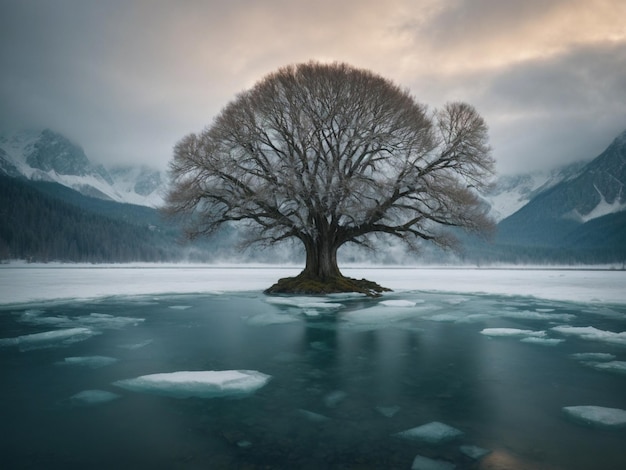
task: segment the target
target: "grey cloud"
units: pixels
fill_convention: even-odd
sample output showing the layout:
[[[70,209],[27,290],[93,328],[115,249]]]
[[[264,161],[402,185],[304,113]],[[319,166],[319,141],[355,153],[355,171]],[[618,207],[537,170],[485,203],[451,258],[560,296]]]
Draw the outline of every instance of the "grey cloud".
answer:
[[[501,165],[506,171],[519,171],[526,167],[555,166],[570,161],[593,158],[610,143],[616,135],[626,129],[626,57],[626,42],[600,44],[576,48],[551,59],[538,60],[517,64],[486,79],[489,83],[478,100],[488,115],[492,116],[492,126],[496,134],[494,146],[502,152]]]

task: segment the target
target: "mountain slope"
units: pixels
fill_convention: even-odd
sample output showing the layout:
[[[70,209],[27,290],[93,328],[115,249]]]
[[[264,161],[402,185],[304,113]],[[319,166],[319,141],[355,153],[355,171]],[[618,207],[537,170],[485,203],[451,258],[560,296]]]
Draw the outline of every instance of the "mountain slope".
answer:
[[[55,182],[80,192],[85,195],[102,199],[154,207],[160,206],[163,201],[164,184],[161,172],[144,167],[113,168],[108,170],[102,166],[91,163],[82,148],[63,136],[47,129],[42,131],[25,131],[0,136],[0,174],[14,177],[21,176],[30,180]]]
[[[564,181],[534,197],[531,201],[519,210],[499,223],[498,243],[541,247],[555,247],[606,250],[612,250],[616,255],[624,252],[625,238],[620,235],[624,233],[626,218],[624,212],[626,206],[626,130],[612,142],[607,149],[582,169],[578,175],[571,179]]]
[[[480,195],[490,208],[490,214],[496,221],[500,221],[518,211],[532,199],[541,193],[548,190],[561,182],[570,180],[577,176],[589,161],[570,164],[546,171],[536,171],[522,174],[510,175],[503,175],[498,177],[490,189]]]
[[[124,211],[131,206],[88,198],[55,183],[43,182],[32,182],[0,175],[0,259],[24,259],[38,261],[111,262],[146,261],[167,261],[181,257],[175,242],[174,230],[168,231],[164,225],[155,225],[149,222],[157,219],[158,215],[153,209],[137,207],[135,211],[125,215]],[[108,216],[79,206],[90,206],[90,201],[118,206],[117,211],[110,207]],[[40,191],[37,187],[45,187],[45,192]],[[64,197],[53,197],[55,193]],[[73,198],[78,204],[70,203]]]

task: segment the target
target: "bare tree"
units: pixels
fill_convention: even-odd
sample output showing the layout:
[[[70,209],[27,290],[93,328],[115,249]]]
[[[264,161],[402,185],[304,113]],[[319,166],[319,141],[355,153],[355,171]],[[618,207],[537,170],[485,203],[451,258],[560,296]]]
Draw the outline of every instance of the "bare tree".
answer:
[[[247,223],[255,228],[253,241],[273,244],[288,239],[300,240],[306,251],[306,265],[299,278],[329,283],[343,278],[337,264],[337,250],[347,242],[368,246],[372,235],[381,234],[398,237],[414,249],[422,239],[443,247],[451,247],[455,241],[443,227],[460,227],[477,233],[493,226],[476,195],[476,189],[483,187],[493,170],[485,122],[472,106],[462,103],[451,103],[431,113],[409,93],[381,76],[340,63],[328,64],[311,62],[281,68],[236,97],[201,134],[189,134],[176,145],[171,168],[172,185],[167,198],[166,212],[186,218],[189,237],[212,234],[222,224],[234,222]]]

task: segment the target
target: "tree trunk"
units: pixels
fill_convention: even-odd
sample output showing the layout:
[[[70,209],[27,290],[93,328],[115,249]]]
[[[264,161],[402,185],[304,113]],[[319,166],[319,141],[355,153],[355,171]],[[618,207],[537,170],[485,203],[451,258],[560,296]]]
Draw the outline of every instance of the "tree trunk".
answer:
[[[313,279],[317,279],[322,281],[335,278],[342,276],[337,263],[337,254],[338,246],[329,241],[329,238],[325,233],[316,240],[310,240],[305,242],[306,256],[306,265],[302,274]]]

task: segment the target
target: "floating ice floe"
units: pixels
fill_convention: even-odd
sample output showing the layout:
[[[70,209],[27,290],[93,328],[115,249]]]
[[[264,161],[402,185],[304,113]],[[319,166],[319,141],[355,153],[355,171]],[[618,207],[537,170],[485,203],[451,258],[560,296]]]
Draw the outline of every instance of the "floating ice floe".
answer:
[[[471,445],[462,445],[458,448],[463,454],[475,460],[479,460],[480,459],[491,452],[490,450],[482,448],[477,446]]]
[[[564,339],[551,338],[535,337],[526,337],[519,340],[522,342],[541,345],[546,346],[555,346],[565,341]]]
[[[100,390],[84,390],[70,397],[70,401],[75,404],[86,405],[93,405],[105,403],[119,398],[119,395],[111,392]]]
[[[378,303],[381,305],[389,307],[412,307],[416,306],[417,302],[413,301],[405,300],[385,300]]]
[[[297,317],[292,315],[270,312],[258,314],[247,319],[247,323],[251,325],[260,326],[272,325],[281,324],[292,323],[302,321]]]
[[[78,357],[67,357],[63,360],[55,363],[57,365],[73,365],[86,367],[93,368],[99,368],[107,366],[112,364],[118,361],[118,359],[112,357],[102,356],[80,356]]]
[[[440,460],[431,459],[420,455],[417,455],[414,459],[410,470],[453,470],[457,467],[454,464],[446,461]]]
[[[596,353],[590,352],[588,353],[577,353],[570,355],[575,359],[583,361],[610,361],[615,359],[616,357],[615,355],[608,353]]]
[[[542,338],[546,336],[546,331],[538,331],[522,329],[508,328],[485,328],[480,333],[487,336],[502,337],[516,337],[527,338],[531,337],[538,338]]]
[[[614,428],[619,428],[626,427],[626,410],[614,408],[600,407],[602,406],[585,405],[587,406],[576,406],[564,407],[563,411],[569,416],[585,423]]]
[[[27,310],[20,316],[20,321],[31,324],[43,326],[52,326],[68,328],[73,327],[90,327],[104,329],[120,329],[129,326],[135,326],[146,320],[142,318],[123,317],[97,313],[73,317],[63,316],[43,316],[44,311],[36,310]]]
[[[552,327],[552,330],[562,334],[577,336],[584,340],[599,341],[615,344],[626,345],[626,332],[616,333],[614,332],[601,330],[591,326],[585,327],[563,326]]]
[[[190,308],[191,308],[191,306],[185,305],[175,305],[167,307],[170,309],[177,310],[186,310]]]
[[[348,312],[341,317],[353,325],[362,325],[378,326],[410,319],[421,318],[428,314],[439,311],[440,307],[429,305],[423,305],[411,307],[405,307],[377,305],[370,307]]]
[[[542,309],[539,309],[535,311],[526,310],[510,311],[509,310],[493,315],[496,316],[514,319],[535,320],[570,321],[577,317],[572,314],[568,314],[548,313],[552,310],[546,309],[548,311],[539,311]]]
[[[13,338],[0,339],[0,346],[16,346],[23,351],[34,349],[50,348],[66,346],[78,342],[83,341],[99,333],[89,328],[82,327],[74,328],[62,329],[32,334],[25,335]]]
[[[251,394],[263,386],[270,380],[270,376],[254,370],[223,370],[221,371],[183,371],[146,375],[135,378],[116,381],[113,385],[132,391],[168,396],[176,398],[185,398],[194,397],[203,398],[226,397],[241,397]]]
[[[412,440],[415,440],[431,444],[437,444],[451,441],[456,439],[463,435],[463,432],[455,428],[440,422],[436,421],[406,430],[395,434],[396,436]]]
[[[626,374],[626,361],[609,361],[611,362],[590,363],[590,365],[596,369],[606,371],[615,372],[623,374]]]
[[[330,310],[335,310],[343,307],[343,304],[328,301],[323,298],[311,297],[269,297],[265,300],[270,304],[288,306],[300,308],[312,308]]]

